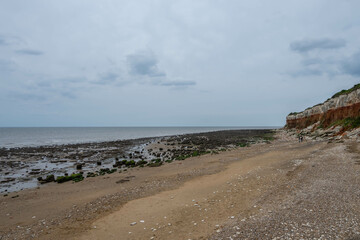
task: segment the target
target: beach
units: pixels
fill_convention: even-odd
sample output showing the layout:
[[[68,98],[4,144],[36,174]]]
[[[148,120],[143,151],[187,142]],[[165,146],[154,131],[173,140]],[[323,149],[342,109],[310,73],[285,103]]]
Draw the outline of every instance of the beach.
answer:
[[[221,151],[198,155],[163,164],[159,167],[135,167],[127,170],[86,179],[80,182],[50,183],[43,187],[10,193],[0,199],[0,232],[3,239],[134,239],[261,239],[286,238],[301,239],[329,237],[335,238],[350,239],[359,236],[359,210],[358,203],[360,196],[358,189],[360,166],[358,162],[359,151],[356,141],[350,139],[334,142],[306,139],[300,144],[294,132],[277,129],[274,140],[254,142],[248,145],[234,145]]]

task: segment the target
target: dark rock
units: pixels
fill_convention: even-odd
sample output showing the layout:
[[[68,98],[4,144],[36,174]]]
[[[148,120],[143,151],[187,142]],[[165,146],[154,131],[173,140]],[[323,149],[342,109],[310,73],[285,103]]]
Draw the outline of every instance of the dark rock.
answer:
[[[0,182],[1,183],[6,183],[10,182],[15,181],[15,178],[7,178],[5,179]]]
[[[88,172],[86,177],[96,177],[97,175],[97,174],[92,172]]]
[[[41,177],[38,178],[38,181],[42,184],[48,183],[50,182],[54,182],[55,180],[55,176],[53,175],[49,175],[44,179]]]
[[[128,179],[122,179],[115,182],[119,184],[120,183],[122,183],[127,182],[131,180]]]

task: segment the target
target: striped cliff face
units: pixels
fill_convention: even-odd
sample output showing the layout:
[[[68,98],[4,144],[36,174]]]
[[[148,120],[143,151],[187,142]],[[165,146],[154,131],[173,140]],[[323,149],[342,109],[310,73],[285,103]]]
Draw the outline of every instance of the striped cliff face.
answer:
[[[350,93],[342,95],[328,100],[323,103],[307,109],[302,112],[294,114],[288,115],[286,119],[287,127],[290,128],[299,128],[297,129],[305,128],[315,123],[320,122],[323,127],[328,127],[332,123],[336,121],[344,119],[350,117],[360,117],[360,88]]]

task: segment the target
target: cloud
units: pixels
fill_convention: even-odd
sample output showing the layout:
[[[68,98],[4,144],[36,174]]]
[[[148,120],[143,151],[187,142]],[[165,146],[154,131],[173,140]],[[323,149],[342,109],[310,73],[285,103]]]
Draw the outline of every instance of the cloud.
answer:
[[[126,60],[129,67],[129,72],[131,75],[138,76],[159,77],[165,77],[166,75],[164,72],[160,71],[157,65],[158,61],[152,52],[142,52],[135,54],[127,55]]]
[[[290,44],[290,49],[293,51],[301,53],[305,53],[318,49],[328,50],[341,48],[346,46],[346,41],[343,39],[334,39],[324,38],[322,39],[318,39],[295,41]]]
[[[321,76],[323,73],[324,72],[318,69],[313,69],[305,68],[303,69],[291,72],[288,73],[293,77],[298,77],[315,76]]]
[[[108,73],[101,74],[99,75],[99,79],[95,81],[92,81],[93,84],[106,85],[117,81],[115,80],[118,80],[119,76],[117,73],[111,72],[106,72]]]
[[[166,81],[162,82],[158,85],[165,86],[173,86],[180,87],[191,86],[196,85],[196,82],[194,81]]]
[[[360,76],[360,52],[357,52],[350,57],[342,61],[340,67],[343,73],[348,74],[353,76],[358,77]]]
[[[9,37],[1,35],[0,36],[0,46],[13,45],[18,45],[24,43],[24,40],[20,39],[22,38],[16,37]]]
[[[3,72],[7,72],[14,71],[16,67],[16,64],[14,62],[7,60],[0,59],[0,71]]]
[[[126,56],[126,60],[129,68],[129,75],[135,79],[138,84],[150,85],[155,86],[161,86],[179,88],[185,88],[189,86],[197,85],[195,81],[182,80],[181,78],[174,78],[177,80],[171,80],[164,71],[160,70],[158,66],[158,61],[155,55],[150,51],[144,51],[135,54],[131,54]]]
[[[45,54],[41,51],[29,49],[23,49],[15,51],[17,53],[23,55],[33,55],[36,56]]]
[[[74,77],[52,78],[45,78],[42,76],[37,76],[32,80],[30,85],[24,84],[22,89],[18,89],[17,94],[13,94],[19,99],[26,100],[31,101],[29,100],[36,101],[49,100],[59,98],[76,99],[78,92],[82,90],[82,89],[87,86],[83,84],[87,81],[85,77]]]
[[[64,97],[71,99],[76,99],[76,97],[75,93],[68,91],[59,91],[59,94]]]
[[[48,98],[44,95],[34,93],[30,93],[16,92],[17,93],[12,92],[14,93],[9,93],[9,96],[14,99],[18,99],[26,101],[37,101],[42,102],[48,100]]]
[[[7,43],[6,39],[2,36],[0,36],[0,45],[7,45]]]
[[[322,64],[325,62],[322,59],[318,58],[306,58],[308,59],[303,59],[301,63],[302,63],[303,66],[310,66]]]

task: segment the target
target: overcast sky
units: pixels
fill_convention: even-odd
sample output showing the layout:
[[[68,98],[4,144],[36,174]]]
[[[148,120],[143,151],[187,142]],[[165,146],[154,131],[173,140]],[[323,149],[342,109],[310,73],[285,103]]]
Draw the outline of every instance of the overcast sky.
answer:
[[[360,82],[360,0],[275,0],[271,1],[193,0],[142,0],[121,1],[117,0],[52,0],[0,0],[0,126],[259,126],[283,126],[287,113],[302,110],[325,100],[336,92]]]

